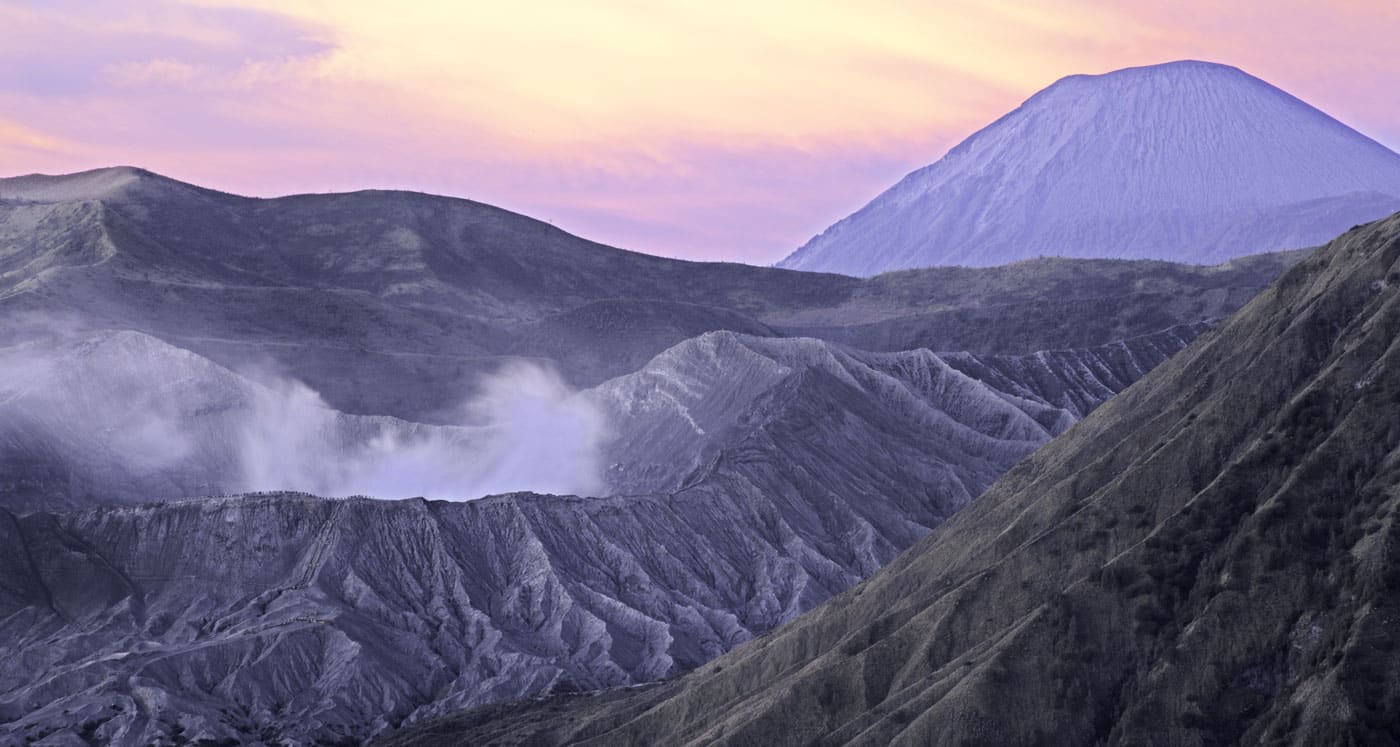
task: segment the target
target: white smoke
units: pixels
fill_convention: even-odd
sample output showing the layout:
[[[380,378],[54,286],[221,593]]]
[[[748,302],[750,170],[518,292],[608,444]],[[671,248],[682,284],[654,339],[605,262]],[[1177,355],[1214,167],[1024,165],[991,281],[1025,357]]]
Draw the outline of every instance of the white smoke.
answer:
[[[0,356],[0,404],[15,413],[31,414],[30,422],[49,431],[60,442],[98,442],[108,457],[140,473],[153,472],[175,465],[190,456],[194,446],[181,423],[181,412],[171,392],[184,384],[177,376],[171,379],[154,376],[146,367],[100,365],[100,380],[75,371],[86,366],[90,345],[76,344],[62,348],[64,354],[55,354],[54,348],[43,343],[26,342],[5,348]]]
[[[460,426],[430,426],[387,418],[347,416],[330,409],[314,391],[299,382],[283,380],[261,390],[241,430],[239,450],[243,490],[298,490],[324,495],[366,495],[389,498],[417,496],[453,500],[465,500],[502,492],[521,491],[588,495],[602,488],[600,451],[608,428],[600,410],[568,386],[554,370],[535,364],[519,362],[508,365],[479,382],[478,394],[459,409]]]
[[[510,491],[596,495],[603,486],[601,453],[609,431],[604,413],[545,365],[514,362],[478,381],[472,396],[455,411],[455,425],[428,425],[386,416],[349,415],[332,409],[307,385],[287,377],[239,375],[195,354],[134,332],[58,334],[0,348],[0,440],[19,446],[0,454],[0,469],[6,459],[26,459],[25,448],[36,454],[58,453],[75,471],[90,475],[94,488],[143,499],[164,499],[219,492],[296,490],[327,496],[364,495],[381,498],[424,497],[463,501]]]

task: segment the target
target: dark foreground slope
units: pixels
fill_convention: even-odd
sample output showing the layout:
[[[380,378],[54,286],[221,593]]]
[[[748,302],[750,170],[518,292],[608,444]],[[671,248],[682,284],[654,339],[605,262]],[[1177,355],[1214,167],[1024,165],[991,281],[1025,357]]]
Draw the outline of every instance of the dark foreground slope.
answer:
[[[1400,736],[1400,438],[1400,215],[1347,234],[1296,267],[1237,314],[1010,472],[973,504],[878,574],[792,623],[684,677],[646,690],[472,713],[405,732],[399,743],[790,744],[1043,744],[1394,743]]]

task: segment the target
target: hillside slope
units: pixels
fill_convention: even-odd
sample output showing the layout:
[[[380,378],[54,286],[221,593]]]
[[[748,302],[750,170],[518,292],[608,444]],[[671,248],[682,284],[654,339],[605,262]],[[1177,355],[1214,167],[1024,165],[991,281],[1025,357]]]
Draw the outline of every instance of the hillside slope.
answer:
[[[1378,219],[1400,208],[1400,156],[1287,93],[1232,67],[1193,60],[1061,79],[949,151],[942,159],[909,175],[855,213],[838,222],[779,263],[779,267],[867,276],[898,269],[944,265],[989,266],[1040,256],[1149,258],[1208,264],[1251,253],[1315,246],[1356,224]]]
[[[642,683],[687,670],[793,617],[874,572],[982,491],[1011,465],[1076,421],[1078,403],[1110,396],[1186,340],[1161,336],[1099,350],[1066,351],[1005,364],[1037,367],[1031,384],[1003,391],[970,378],[928,351],[882,354],[847,351],[813,339],[775,340],[716,332],[680,344],[640,370],[582,395],[626,416],[608,452],[613,468],[607,479],[627,496],[587,498],[514,494],[461,503],[322,499],[278,494],[60,513],[0,514],[0,656],[25,663],[0,673],[0,739],[83,731],[109,742],[148,743],[161,738],[247,739],[263,733],[298,739],[358,738],[453,709],[546,693]],[[162,345],[124,332],[115,344]]]
[[[308,389],[285,379],[256,380],[139,332],[98,332],[0,346],[0,460],[0,504],[15,511],[150,502],[263,490],[296,490],[332,496],[363,492],[382,498],[426,497],[466,501],[501,491],[582,492],[597,496],[672,492],[710,467],[717,455],[742,443],[762,426],[765,404],[819,370],[852,386],[832,408],[878,409],[913,386],[925,409],[917,440],[929,447],[907,455],[907,464],[949,463],[976,477],[956,486],[958,495],[979,491],[1009,465],[1000,440],[1012,442],[1011,453],[1021,454],[1058,432],[1181,348],[1207,326],[1183,325],[1099,348],[1039,352],[1029,356],[859,352],[811,339],[772,339],[713,331],[678,344],[634,372],[581,392],[531,390],[531,380],[547,374],[536,369],[501,378],[490,412],[471,415],[471,425],[443,426],[335,411]],[[896,429],[892,437],[871,436],[895,452],[909,452],[912,431]],[[774,442],[753,457],[776,461],[795,447]],[[854,450],[862,443],[833,430],[827,437]],[[962,432],[969,423],[987,439],[969,441]],[[966,397],[919,388],[960,388]],[[941,451],[939,443],[959,443],[956,452]],[[547,460],[550,464],[520,465],[524,459]],[[903,467],[891,463],[887,472],[897,476]]]
[[[1400,738],[1400,606],[1400,220],[1399,215],[1346,234],[1295,268],[1238,313],[1008,473],[976,501],[880,573],[790,624],[683,677],[642,691],[488,709],[405,731],[398,743],[771,744],[1045,744],[1393,743]]]
[[[0,179],[0,344],[56,327],[68,331],[132,329],[202,355],[229,369],[271,368],[304,382],[340,411],[439,423],[473,393],[480,377],[520,358],[551,361],[574,386],[590,386],[633,371],[670,346],[707,331],[726,330],[755,335],[816,336],[863,348],[893,351],[921,347],[989,354],[1024,354],[1047,349],[1091,347],[1227,315],[1299,257],[1283,254],[1210,269],[1154,263],[1062,261],[984,270],[930,270],[871,280],[719,263],[684,262],[614,249],[577,238],[542,222],[475,202],[407,192],[367,192],[254,199],[214,192],[137,169],[117,168],[57,177]]]

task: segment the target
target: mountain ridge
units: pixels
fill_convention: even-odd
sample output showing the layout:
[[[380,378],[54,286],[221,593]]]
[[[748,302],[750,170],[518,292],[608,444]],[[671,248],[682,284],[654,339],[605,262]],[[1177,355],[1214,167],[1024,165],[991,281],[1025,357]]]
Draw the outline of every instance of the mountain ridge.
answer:
[[[466,200],[397,191],[259,199],[234,197],[154,176],[140,176],[159,188],[127,191],[122,199],[27,203],[0,201],[0,341],[22,339],[27,319],[89,329],[124,328],[139,330],[234,369],[259,361],[306,382],[341,412],[435,421],[465,397],[477,379],[516,359],[552,359],[573,386],[590,386],[631,371],[684,338],[716,329],[833,339],[855,347],[960,349],[982,354],[1021,354],[1043,349],[1090,346],[1225,315],[1301,254],[1266,257],[1247,265],[1211,269],[1102,261],[1058,261],[1031,269],[927,270],[862,281],[843,276],[665,259],[598,245],[530,218]],[[1045,282],[1060,289],[1049,302],[1040,297]],[[1111,312],[1090,299],[1114,296]],[[1026,321],[1043,313],[1066,324]]]

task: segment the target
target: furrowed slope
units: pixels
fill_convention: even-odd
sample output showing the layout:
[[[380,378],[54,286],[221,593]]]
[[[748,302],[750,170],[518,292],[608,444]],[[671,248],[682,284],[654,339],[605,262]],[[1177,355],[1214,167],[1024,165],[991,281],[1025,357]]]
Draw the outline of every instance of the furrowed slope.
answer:
[[[793,622],[679,679],[641,691],[473,712],[404,733],[401,743],[788,744],[1290,743],[1388,743],[1400,738],[1394,716],[1400,706],[1400,520],[1400,215],[1346,234],[1288,273],[1249,305],[1007,474],[975,502],[872,578]]]
[[[648,682],[693,668],[866,578],[974,497],[1013,464],[1076,420],[1076,410],[1055,402],[1102,398],[1121,386],[1107,363],[1123,349],[1065,351],[1043,357],[1047,393],[1025,386],[1006,392],[970,378],[929,351],[888,354],[845,350],[813,339],[775,340],[717,331],[680,344],[638,371],[583,394],[619,417],[608,479],[623,496],[588,498],[515,494],[462,503],[320,499],[291,495],[220,498],[62,513],[0,514],[0,654],[23,664],[0,675],[0,734],[23,738],[85,734],[108,742],[145,743],[160,739],[354,739],[455,709],[546,693]],[[238,378],[184,351],[173,352],[186,366],[214,368],[237,400]],[[166,346],[133,332],[97,345]],[[1161,340],[1135,342],[1145,363],[1162,354]],[[187,385],[197,392],[210,388],[208,377],[190,376]]]
[[[52,338],[0,347],[0,365],[8,374],[0,386],[0,493],[11,510],[162,501],[256,490],[293,489],[335,495],[378,488],[386,499],[419,495],[462,500],[524,486],[501,483],[493,439],[509,437],[510,422],[481,422],[466,426],[427,425],[385,416],[350,415],[328,408],[315,393],[286,380],[258,381],[141,333],[125,331]],[[578,409],[596,419],[599,475],[536,475],[536,491],[565,478],[597,495],[671,492],[705,474],[720,453],[733,448],[762,426],[768,403],[817,369],[850,385],[833,393],[876,408],[895,400],[923,413],[922,436],[958,446],[907,454],[910,463],[963,464],[967,471],[955,491],[964,500],[990,483],[1019,455],[1052,436],[1185,345],[1204,324],[1089,349],[1048,351],[1021,357],[856,352],[811,339],[771,339],[717,331],[682,342],[632,373],[568,397],[555,406],[561,418]],[[791,447],[774,442],[760,457],[779,462]],[[929,389],[931,382],[962,389],[962,395]],[[833,429],[825,437],[839,443],[842,436]],[[888,446],[901,451],[900,434]]]

